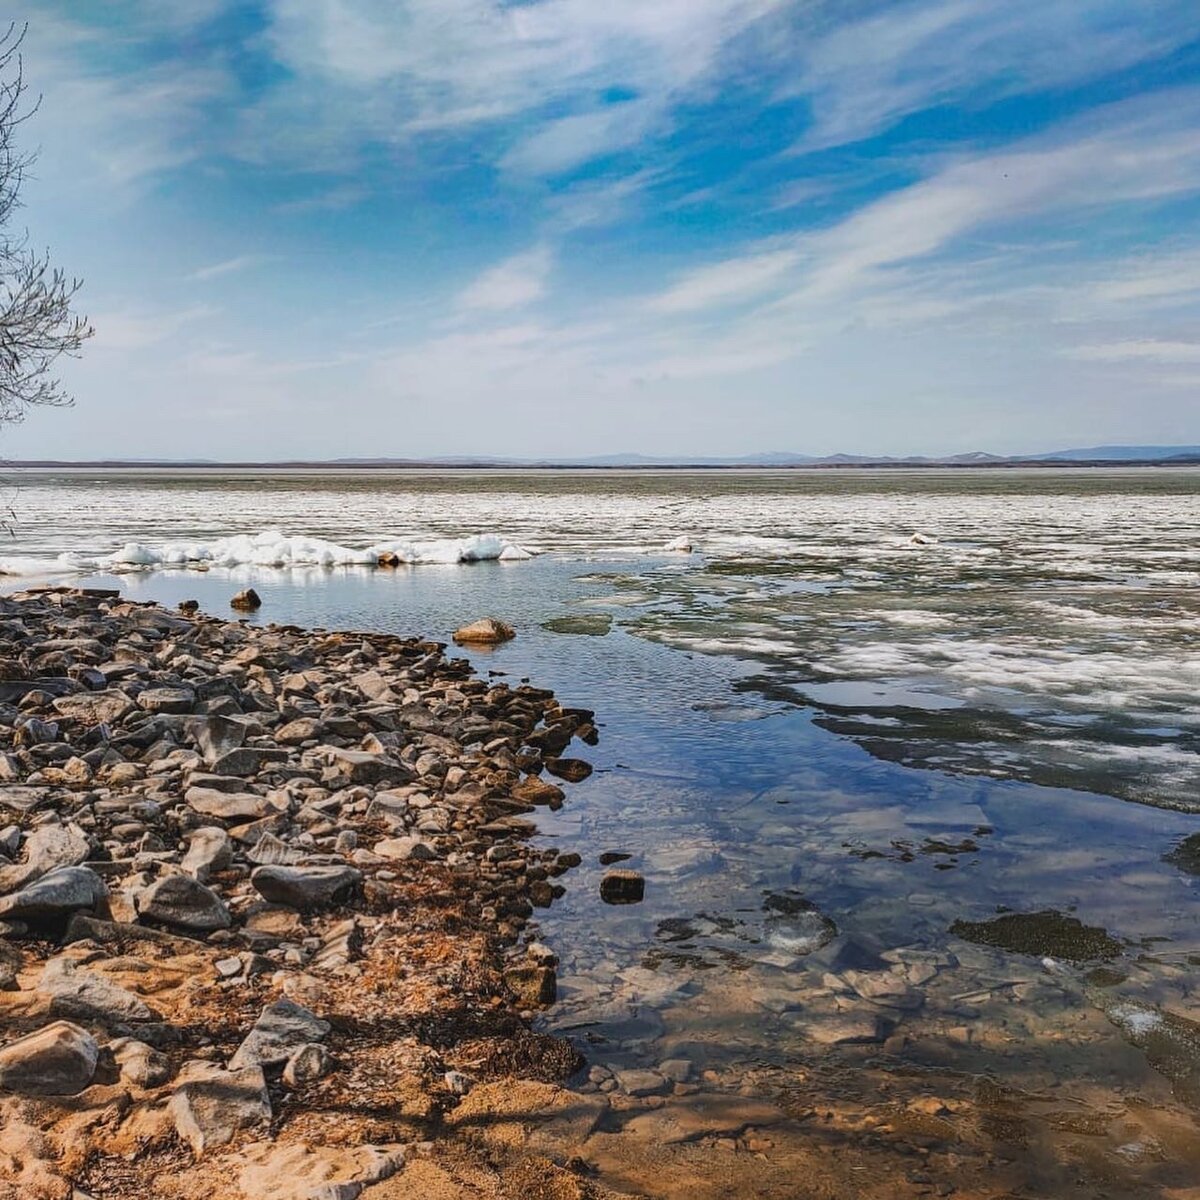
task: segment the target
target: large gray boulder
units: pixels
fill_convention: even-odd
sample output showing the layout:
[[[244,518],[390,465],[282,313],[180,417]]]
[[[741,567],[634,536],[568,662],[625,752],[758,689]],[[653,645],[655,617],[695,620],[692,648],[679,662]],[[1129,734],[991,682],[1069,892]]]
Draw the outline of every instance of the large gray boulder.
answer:
[[[360,871],[347,866],[299,866],[265,865],[257,868],[251,873],[251,884],[268,902],[298,909],[302,911],[327,907],[346,901],[352,896],[363,878]]]
[[[141,918],[196,932],[208,932],[228,928],[232,922],[229,911],[217,893],[188,875],[167,875],[149,886],[137,897],[137,908]]]
[[[282,999],[265,1007],[254,1025],[228,1064],[233,1071],[248,1066],[279,1066],[287,1062],[293,1052],[301,1046],[321,1041],[331,1030],[330,1024],[316,1016],[306,1008],[287,999]]]
[[[65,921],[73,912],[83,909],[94,909],[106,899],[107,891],[103,882],[94,872],[84,866],[71,866],[52,871],[17,892],[0,899],[0,919],[38,924]]]
[[[228,1072],[209,1062],[195,1060],[184,1065],[178,1078],[178,1084],[167,1106],[180,1138],[188,1144],[197,1158],[212,1148],[228,1144],[239,1132],[266,1124],[271,1118],[271,1106],[262,1070],[256,1066]]]
[[[57,1021],[0,1048],[0,1088],[27,1095],[75,1095],[90,1084],[96,1069],[99,1050],[95,1039],[82,1028],[66,1021]]]

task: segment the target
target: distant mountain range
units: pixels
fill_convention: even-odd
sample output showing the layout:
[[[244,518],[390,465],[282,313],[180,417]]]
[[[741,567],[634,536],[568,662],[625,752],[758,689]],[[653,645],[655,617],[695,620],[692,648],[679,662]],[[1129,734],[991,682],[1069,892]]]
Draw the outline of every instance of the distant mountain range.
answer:
[[[229,467],[439,468],[463,467],[480,468],[671,468],[906,467],[999,467],[1029,465],[1094,465],[1117,464],[1200,465],[1200,445],[1111,445],[1007,456],[978,451],[945,456],[878,456],[840,453],[821,457],[780,451],[733,457],[675,456],[650,456],[632,453],[597,456],[534,459],[476,456],[448,456],[428,458],[381,457],[239,462],[194,459],[184,460],[150,459],[93,460],[87,461],[43,460],[11,461],[4,465],[15,468],[100,467],[136,467],[214,468]]]

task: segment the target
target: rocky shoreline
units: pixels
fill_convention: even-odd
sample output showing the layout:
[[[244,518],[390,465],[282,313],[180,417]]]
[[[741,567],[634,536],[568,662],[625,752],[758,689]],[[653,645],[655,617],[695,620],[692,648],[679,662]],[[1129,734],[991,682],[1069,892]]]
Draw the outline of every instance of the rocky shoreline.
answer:
[[[530,1030],[533,1014],[556,997],[555,955],[525,934],[535,908],[550,905],[578,857],[530,846],[534,806],[563,803],[562,782],[585,778],[591,768],[566,754],[571,741],[597,739],[592,713],[560,705],[549,691],[482,679],[438,642],[245,623],[122,600],[114,591],[44,588],[0,598],[0,1198],[248,1196],[266,1200],[349,1200],[370,1186],[372,1195],[465,1195],[487,1175],[493,1195],[604,1196],[604,1188],[538,1154],[474,1149],[465,1127],[487,1121],[490,1096],[512,1079],[553,1083],[583,1066],[571,1044]]]

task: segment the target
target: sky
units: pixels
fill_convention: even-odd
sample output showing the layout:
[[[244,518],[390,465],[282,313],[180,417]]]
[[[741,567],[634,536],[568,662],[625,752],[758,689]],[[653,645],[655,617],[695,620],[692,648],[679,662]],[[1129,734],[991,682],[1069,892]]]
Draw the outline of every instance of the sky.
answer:
[[[1200,15],[1195,0],[175,0],[40,0],[23,5],[25,77],[43,103],[22,137],[39,155],[18,219],[65,270],[84,279],[80,302],[97,335],[62,373],[77,402],[0,432],[4,457],[281,459],[362,456],[661,454],[1026,452],[1102,443],[1200,443]]]

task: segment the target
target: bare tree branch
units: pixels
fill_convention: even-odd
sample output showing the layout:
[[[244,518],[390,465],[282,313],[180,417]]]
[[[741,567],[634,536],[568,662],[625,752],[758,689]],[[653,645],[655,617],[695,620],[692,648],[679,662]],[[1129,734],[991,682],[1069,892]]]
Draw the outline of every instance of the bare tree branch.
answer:
[[[27,232],[11,229],[13,217],[20,204],[20,189],[33,156],[18,149],[16,131],[36,113],[40,101],[27,105],[23,102],[26,89],[21,51],[27,28],[11,22],[0,36],[0,423],[19,422],[29,406],[64,405],[72,403],[52,370],[62,355],[75,356],[94,331],[85,317],[74,314],[71,304],[82,283],[51,266],[48,254],[31,249]]]

